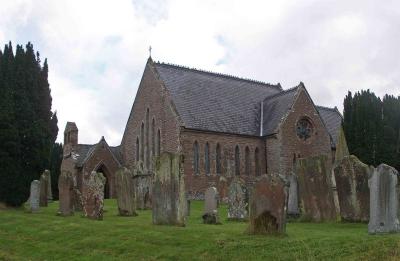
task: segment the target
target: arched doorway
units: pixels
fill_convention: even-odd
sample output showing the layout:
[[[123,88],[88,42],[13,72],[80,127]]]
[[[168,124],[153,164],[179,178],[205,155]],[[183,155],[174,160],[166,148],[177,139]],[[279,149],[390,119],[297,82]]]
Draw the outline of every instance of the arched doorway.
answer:
[[[111,182],[110,177],[110,173],[106,166],[103,164],[102,164],[98,167],[97,167],[95,171],[98,172],[102,173],[105,178],[106,178],[106,182],[104,188],[104,199],[108,199],[112,197]]]

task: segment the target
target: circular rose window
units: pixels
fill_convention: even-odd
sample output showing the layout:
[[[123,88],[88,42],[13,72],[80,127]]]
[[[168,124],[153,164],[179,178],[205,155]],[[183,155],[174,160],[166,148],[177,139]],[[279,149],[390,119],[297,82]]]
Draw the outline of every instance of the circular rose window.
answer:
[[[311,137],[313,130],[313,128],[312,124],[309,119],[305,118],[299,119],[296,125],[296,132],[298,137],[304,141]]]

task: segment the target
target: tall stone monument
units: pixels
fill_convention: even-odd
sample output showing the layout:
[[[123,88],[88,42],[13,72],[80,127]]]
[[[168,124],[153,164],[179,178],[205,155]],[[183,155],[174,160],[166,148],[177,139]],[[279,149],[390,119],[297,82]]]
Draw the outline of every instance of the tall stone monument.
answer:
[[[45,170],[43,174],[47,177],[48,183],[47,196],[48,202],[52,202],[53,200],[52,188],[51,179],[51,174],[49,170]]]
[[[248,231],[252,234],[283,234],[286,230],[286,215],[287,193],[287,183],[280,176],[271,174],[267,175],[265,174],[258,178],[250,195],[249,216],[249,226]]]
[[[204,207],[204,212],[202,217],[203,219],[203,223],[208,224],[218,224],[219,222],[218,209],[218,192],[216,188],[214,187],[210,187],[206,190],[205,194]]]
[[[104,196],[104,188],[106,180],[102,173],[97,172],[93,171],[93,172],[84,174],[83,185],[83,189],[82,198],[84,214],[87,217],[91,219],[102,220],[103,218]]]
[[[153,205],[152,210],[152,214],[153,224],[185,226],[185,222],[187,203],[184,183],[183,164],[183,159],[182,155],[163,152],[158,159],[157,157],[154,180],[153,182],[152,201]]]
[[[48,205],[48,188],[49,178],[48,173],[44,172],[40,177],[40,199],[39,203],[40,207],[47,207]]]
[[[349,156],[344,156],[341,160],[337,162],[333,170],[334,172],[339,202],[341,219],[346,221],[357,222],[368,222],[369,218],[369,207],[370,195],[368,185],[368,181],[369,175],[373,172],[373,168],[361,162],[356,156],[351,155]]]
[[[59,212],[58,214],[62,216],[68,216],[73,215],[74,211],[74,205],[73,207],[74,201],[74,181],[71,173],[63,170],[59,177],[58,181],[59,197]]]
[[[368,230],[369,234],[395,232],[399,232],[400,226],[397,214],[398,210],[398,193],[397,189],[398,177],[398,173],[396,169],[385,164],[380,164],[373,172],[368,182],[370,190],[370,218],[368,226]]]
[[[116,173],[115,177],[117,197],[117,201],[119,213],[120,216],[137,216],[136,209],[136,202],[134,192],[133,173],[126,168],[120,168]]]
[[[293,216],[297,216],[300,214],[299,203],[298,186],[297,177],[293,172],[292,174],[287,176],[288,184],[289,182],[288,197],[288,203],[287,214]]]
[[[323,155],[307,158],[301,158],[296,161],[296,173],[298,180],[301,210],[304,219],[316,222],[327,221],[336,221],[336,210],[334,202],[331,180],[331,164],[327,156]]]
[[[228,200],[228,219],[233,220],[247,220],[248,218],[248,202],[249,202],[247,189],[243,181],[238,178],[234,178],[231,183],[229,187]]]
[[[40,190],[40,181],[36,180],[34,180],[31,182],[30,191],[30,201],[29,199],[30,205],[30,211],[33,212],[38,212],[40,208],[39,206]]]
[[[136,205],[136,209],[152,209],[152,179],[153,173],[148,171],[144,169],[144,165],[142,161],[138,161],[135,165],[133,169],[133,182]]]

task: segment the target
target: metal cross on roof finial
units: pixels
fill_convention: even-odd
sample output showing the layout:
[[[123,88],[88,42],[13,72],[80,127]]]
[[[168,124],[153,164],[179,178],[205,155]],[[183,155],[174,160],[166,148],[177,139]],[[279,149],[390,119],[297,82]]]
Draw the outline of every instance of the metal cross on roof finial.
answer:
[[[151,54],[152,48],[150,44],[149,49],[149,57],[151,57]]]

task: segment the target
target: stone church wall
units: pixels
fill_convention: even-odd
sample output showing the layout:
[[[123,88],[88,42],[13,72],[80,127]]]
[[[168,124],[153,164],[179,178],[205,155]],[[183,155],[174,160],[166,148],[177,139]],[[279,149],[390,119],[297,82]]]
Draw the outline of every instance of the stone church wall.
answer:
[[[255,169],[255,151],[258,147],[259,153],[260,175],[265,174],[266,170],[265,163],[265,150],[263,138],[228,134],[199,131],[189,130],[185,129],[182,133],[181,139],[184,157],[184,169],[186,190],[191,198],[203,198],[205,192],[208,187],[213,186],[217,187],[220,197],[223,198],[227,196],[227,189],[231,181],[235,176],[235,147],[238,145],[240,149],[240,177],[246,182],[253,182],[256,176]],[[193,147],[196,140],[199,146],[199,174],[194,174],[194,151]],[[216,152],[217,142],[220,146],[221,150],[221,173],[217,175],[216,166]],[[209,145],[210,174],[206,174],[205,167],[205,148],[207,141]],[[249,162],[250,176],[245,175],[245,155],[246,145],[249,149]]]
[[[149,61],[146,66],[133,106],[131,113],[129,117],[121,144],[124,163],[125,166],[132,167],[136,160],[136,142],[137,136],[141,141],[140,132],[142,121],[146,125],[146,112],[149,108],[149,128],[150,132],[149,139],[149,154],[152,155],[152,135],[151,131],[152,127],[152,120],[154,117],[155,123],[155,140],[159,129],[161,134],[160,145],[160,152],[166,152],[177,153],[179,150],[179,123],[177,114],[168,92],[163,85],[162,81],[159,79],[151,61]],[[156,148],[154,148],[154,155],[157,155]],[[151,164],[151,170],[154,164]],[[148,154],[145,150],[144,154]]]

